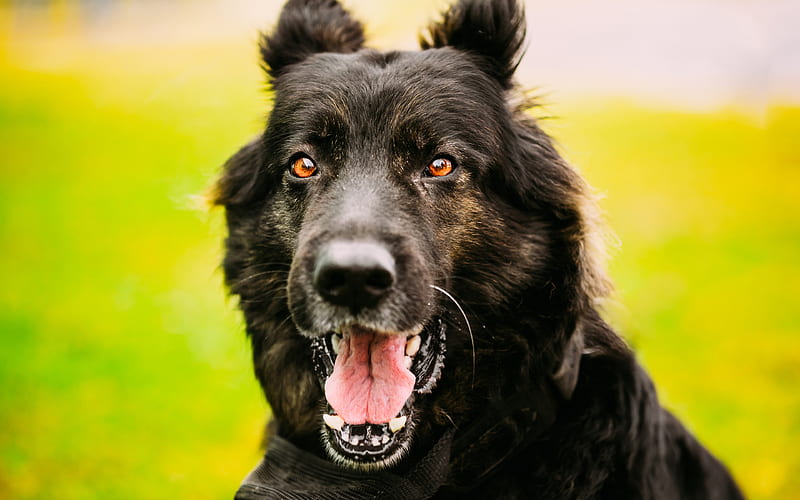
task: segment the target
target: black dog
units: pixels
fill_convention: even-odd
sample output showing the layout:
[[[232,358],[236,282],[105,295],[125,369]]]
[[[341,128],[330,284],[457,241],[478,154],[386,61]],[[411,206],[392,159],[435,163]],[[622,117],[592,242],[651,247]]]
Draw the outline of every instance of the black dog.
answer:
[[[274,105],[264,134],[231,157],[217,185],[216,203],[226,208],[229,233],[224,267],[230,291],[239,296],[252,343],[255,371],[274,413],[270,447],[262,465],[244,482],[239,498],[290,498],[435,497],[576,499],[723,499],[743,497],[727,472],[658,402],[653,385],[624,343],[599,316],[597,303],[607,290],[588,188],[560,156],[530,114],[512,79],[524,38],[524,17],[515,0],[462,0],[430,27],[420,51],[383,53],[363,48],[363,28],[334,0],[289,0],[274,31],[262,39],[261,51],[274,91]]]

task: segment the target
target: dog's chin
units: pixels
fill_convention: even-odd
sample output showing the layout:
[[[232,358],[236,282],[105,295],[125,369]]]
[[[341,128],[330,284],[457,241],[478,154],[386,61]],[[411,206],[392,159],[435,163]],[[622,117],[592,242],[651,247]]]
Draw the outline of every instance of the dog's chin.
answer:
[[[400,411],[387,422],[352,424],[345,422],[326,400],[319,417],[323,445],[333,461],[349,468],[370,471],[385,469],[394,466],[406,456],[413,443],[416,420],[420,414],[416,409],[415,402],[433,392],[443,370],[446,354],[446,327],[442,318],[435,318],[418,332],[407,336],[407,353],[413,353],[404,360],[415,378],[413,390]],[[315,371],[323,387],[332,374],[338,353],[338,344],[351,326],[314,338],[311,342]],[[363,325],[354,327],[364,329]]]

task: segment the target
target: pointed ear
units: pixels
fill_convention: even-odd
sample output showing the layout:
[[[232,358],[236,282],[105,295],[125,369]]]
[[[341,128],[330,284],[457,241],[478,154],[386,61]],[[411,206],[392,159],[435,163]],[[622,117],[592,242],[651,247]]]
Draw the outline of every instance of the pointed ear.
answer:
[[[516,0],[461,0],[444,13],[441,20],[429,26],[427,36],[422,35],[420,42],[422,49],[439,48],[448,46],[476,54],[483,57],[485,62],[485,70],[507,88],[511,86],[511,79],[521,57],[520,51],[524,42],[526,29],[525,18],[523,10]]]
[[[355,52],[363,46],[364,38],[362,25],[357,21],[335,0],[289,0],[284,7],[277,25],[271,34],[262,34],[260,45],[261,54],[269,74],[273,79],[280,75],[288,66],[302,61],[313,54],[323,52],[335,52],[344,53]]]

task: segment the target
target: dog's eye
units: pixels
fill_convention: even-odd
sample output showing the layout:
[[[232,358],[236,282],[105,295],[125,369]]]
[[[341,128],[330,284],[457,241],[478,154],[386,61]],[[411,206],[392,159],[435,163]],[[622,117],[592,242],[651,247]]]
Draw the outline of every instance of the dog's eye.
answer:
[[[425,174],[431,177],[443,177],[452,173],[455,168],[454,162],[447,158],[440,157],[433,160],[427,167],[425,171]]]
[[[305,179],[317,174],[317,167],[314,161],[308,157],[302,156],[293,161],[289,172],[295,177]]]

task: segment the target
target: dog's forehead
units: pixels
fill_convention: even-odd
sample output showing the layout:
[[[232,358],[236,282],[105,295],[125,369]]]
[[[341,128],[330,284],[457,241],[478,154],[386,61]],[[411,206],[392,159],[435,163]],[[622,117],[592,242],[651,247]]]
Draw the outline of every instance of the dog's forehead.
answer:
[[[305,108],[318,112],[324,108],[347,119],[352,119],[354,115],[363,116],[370,111],[380,114],[391,111],[392,118],[411,117],[434,106],[441,113],[477,112],[482,107],[490,108],[493,100],[502,101],[502,90],[483,72],[467,54],[449,48],[412,52],[383,52],[364,50],[351,54],[324,53],[313,56],[298,64],[275,82],[278,106],[283,101],[290,101],[293,112],[300,112]]]
[[[450,48],[413,52],[381,52],[364,50],[351,54],[318,54],[298,63],[275,81],[276,96],[270,127],[273,136],[281,137],[285,148],[297,148],[321,138],[343,140],[335,143],[343,154],[345,146],[379,148],[402,151],[425,150],[471,151],[478,156],[497,150],[500,140],[497,135],[508,112],[504,91],[496,80],[487,75],[469,54]]]

